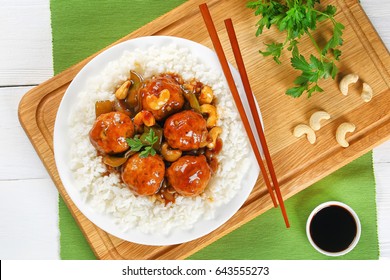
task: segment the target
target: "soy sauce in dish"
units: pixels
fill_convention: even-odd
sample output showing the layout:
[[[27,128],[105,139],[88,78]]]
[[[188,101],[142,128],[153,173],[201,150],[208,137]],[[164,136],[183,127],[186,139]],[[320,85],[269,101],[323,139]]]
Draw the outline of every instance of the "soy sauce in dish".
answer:
[[[310,234],[315,244],[324,251],[331,252],[340,252],[346,249],[350,246],[357,234],[357,227],[355,219],[347,209],[336,205],[332,205],[322,209],[314,215],[310,225]]]

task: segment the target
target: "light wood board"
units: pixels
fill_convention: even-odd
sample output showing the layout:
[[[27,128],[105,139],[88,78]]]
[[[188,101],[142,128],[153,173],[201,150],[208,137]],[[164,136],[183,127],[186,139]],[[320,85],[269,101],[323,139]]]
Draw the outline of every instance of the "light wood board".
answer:
[[[295,99],[284,95],[284,91],[292,84],[293,78],[299,74],[290,68],[288,55],[282,55],[282,65],[276,65],[271,58],[263,58],[258,53],[258,49],[264,48],[263,41],[279,39],[279,33],[273,29],[267,31],[258,39],[254,35],[258,18],[253,15],[253,11],[245,7],[245,2],[233,0],[207,1],[229,61],[234,64],[223,21],[227,17],[231,17],[233,21],[246,65],[253,90],[262,112],[266,137],[284,198],[287,199],[390,138],[390,56],[359,4],[355,0],[323,2],[335,4],[338,8],[336,19],[345,25],[343,52],[338,81],[343,74],[354,72],[358,73],[363,81],[368,82],[373,88],[375,93],[372,101],[366,104],[360,99],[361,81],[352,87],[348,96],[342,96],[335,81],[327,80],[320,85],[326,90],[320,94],[316,94],[310,99],[303,97]],[[208,235],[187,243],[171,246],[145,246],[124,241],[108,234],[86,219],[69,198],[60,180],[54,163],[53,146],[53,129],[57,110],[63,95],[72,80],[81,69],[95,54],[30,91],[23,98],[19,107],[19,119],[36,150],[96,255],[99,259],[183,259],[211,243],[271,208],[272,204],[260,175],[252,193],[241,209],[226,223]],[[130,34],[114,44],[136,37],[154,35],[171,35],[192,40],[212,48],[212,45],[198,9],[199,4],[205,1],[192,0]],[[307,123],[311,113],[319,109],[325,110],[333,116],[317,134],[317,143],[311,146],[305,139],[298,139],[292,136],[292,128],[299,123]],[[345,121],[353,122],[358,129],[347,137],[351,146],[346,149],[339,147],[334,136],[338,125]],[[320,43],[322,36],[327,36],[330,26],[324,25],[315,37]],[[313,51],[307,38],[303,43],[302,52],[307,55]],[[282,216],[278,222],[281,230],[285,229]]]

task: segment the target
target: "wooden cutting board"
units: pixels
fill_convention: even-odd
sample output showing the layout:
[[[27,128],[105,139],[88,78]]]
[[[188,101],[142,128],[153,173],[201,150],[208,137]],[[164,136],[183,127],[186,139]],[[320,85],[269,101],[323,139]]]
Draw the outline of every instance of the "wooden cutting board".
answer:
[[[261,109],[268,144],[284,198],[287,199],[390,138],[390,55],[378,36],[361,7],[356,0],[323,2],[335,4],[339,10],[335,18],[345,24],[343,52],[337,81],[345,74],[353,72],[358,73],[361,80],[351,88],[348,96],[343,96],[338,89],[338,83],[332,80],[321,82],[325,92],[316,94],[310,99],[302,97],[296,100],[283,94],[291,84],[298,73],[289,67],[289,57],[285,54],[281,57],[282,65],[276,65],[271,58],[264,58],[257,53],[260,48],[264,49],[263,42],[279,39],[279,34],[275,29],[268,30],[259,38],[255,37],[255,24],[259,18],[255,17],[252,10],[245,7],[245,1],[229,0],[219,1],[207,1],[229,61],[235,65],[223,22],[226,17],[232,17],[254,93]],[[65,201],[96,255],[99,259],[183,259],[211,243],[271,208],[272,204],[261,176],[250,196],[241,209],[225,224],[208,235],[187,243],[170,246],[146,246],[123,241],[103,231],[92,223],[81,213],[70,199],[61,182],[55,165],[53,151],[53,131],[56,113],[64,93],[74,77],[97,53],[28,92],[19,103],[19,119],[27,134]],[[212,48],[212,44],[202,20],[198,7],[205,0],[191,0],[136,31],[126,36],[114,44],[139,36],[162,35],[171,35],[192,40]],[[306,123],[313,112],[320,109],[328,112],[332,117],[317,134],[317,141],[313,146],[304,138],[297,139],[292,134],[293,127],[300,123]],[[357,128],[354,133],[347,136],[351,146],[345,149],[340,147],[335,140],[335,132],[339,124],[346,121],[354,123]],[[365,104],[360,97],[362,81],[369,83],[375,92],[371,102]],[[320,43],[323,36],[329,36],[330,25],[323,25],[315,37]],[[304,39],[300,49],[306,55],[316,51],[311,48],[308,40]],[[282,216],[280,220],[280,231],[285,229]]]

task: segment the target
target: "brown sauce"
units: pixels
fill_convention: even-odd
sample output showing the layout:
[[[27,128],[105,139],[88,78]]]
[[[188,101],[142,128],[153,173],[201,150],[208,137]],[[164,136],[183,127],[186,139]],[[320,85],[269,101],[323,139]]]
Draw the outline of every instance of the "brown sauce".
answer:
[[[205,154],[206,157],[210,166],[210,167],[214,174],[215,173],[217,172],[219,166],[219,162],[217,156],[222,150],[223,144],[223,143],[222,139],[218,138],[217,137],[215,148],[210,150],[207,150]]]
[[[169,188],[161,188],[157,193],[156,195],[160,198],[159,200],[165,204],[165,206],[169,203],[175,203],[175,201],[177,194],[173,189]]]
[[[349,211],[343,207],[336,205],[332,205],[319,211],[313,218],[310,225],[310,234],[315,244],[322,249],[328,252],[340,252],[348,248],[354,240],[357,233],[357,227],[355,219]]]

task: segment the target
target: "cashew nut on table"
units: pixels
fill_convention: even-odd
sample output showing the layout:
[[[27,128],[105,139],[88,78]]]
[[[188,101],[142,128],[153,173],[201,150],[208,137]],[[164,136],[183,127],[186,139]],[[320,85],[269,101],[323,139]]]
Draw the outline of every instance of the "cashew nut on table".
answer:
[[[341,80],[339,86],[340,90],[343,95],[348,95],[348,91],[349,85],[357,82],[359,78],[360,77],[356,74],[354,73],[344,76]]]
[[[369,102],[372,98],[373,94],[373,90],[372,89],[367,83],[363,83],[363,87],[361,95],[362,100],[365,102]]]
[[[314,144],[316,140],[316,136],[314,130],[310,127],[307,125],[303,124],[299,124],[294,128],[293,135],[298,138],[306,134],[306,136],[310,144]]]
[[[349,146],[349,144],[347,140],[346,139],[346,134],[349,133],[354,132],[356,128],[357,127],[353,124],[348,122],[344,122],[346,123],[342,123],[337,129],[336,134],[336,140],[339,144],[341,146],[345,148]]]
[[[313,130],[318,131],[321,127],[321,122],[322,120],[326,120],[330,119],[330,115],[327,112],[323,111],[317,111],[311,115],[309,123],[310,123],[310,126]]]

